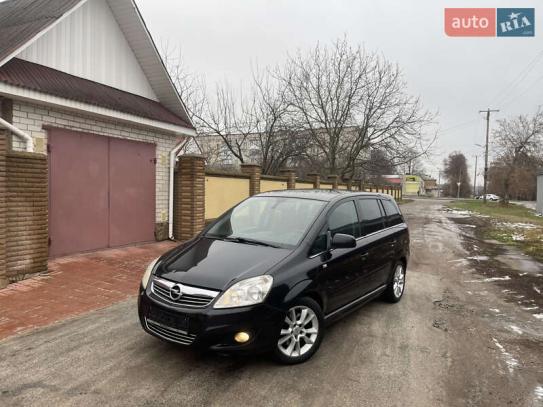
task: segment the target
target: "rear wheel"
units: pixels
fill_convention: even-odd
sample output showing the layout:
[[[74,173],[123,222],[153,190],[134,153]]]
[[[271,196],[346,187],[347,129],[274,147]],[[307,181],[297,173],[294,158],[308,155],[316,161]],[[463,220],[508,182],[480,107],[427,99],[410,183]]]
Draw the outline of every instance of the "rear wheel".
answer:
[[[405,288],[406,276],[406,272],[404,264],[400,262],[395,265],[392,278],[385,291],[383,296],[386,300],[390,302],[395,303],[400,301],[403,295]]]
[[[319,305],[313,300],[309,298],[302,298],[289,308],[286,314],[280,330],[274,352],[275,358],[282,363],[289,364],[301,363],[309,359],[318,349],[322,340],[324,332],[324,320],[322,311]]]

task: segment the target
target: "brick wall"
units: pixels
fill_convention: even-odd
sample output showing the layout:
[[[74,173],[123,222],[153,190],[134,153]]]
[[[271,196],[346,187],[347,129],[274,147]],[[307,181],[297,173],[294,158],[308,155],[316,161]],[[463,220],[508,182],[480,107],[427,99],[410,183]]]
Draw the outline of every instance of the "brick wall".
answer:
[[[95,134],[146,142],[155,143],[157,152],[156,181],[156,223],[168,222],[169,155],[169,153],[179,141],[178,137],[172,133],[152,131],[147,128],[123,124],[124,123],[98,119],[94,116],[51,108],[40,105],[17,101],[13,101],[13,124],[33,137],[35,142],[35,152],[46,154],[47,133],[42,126],[47,125],[79,131],[90,132]],[[13,137],[13,149],[19,151],[24,150],[24,146],[19,139]]]
[[[186,155],[180,157],[176,171],[174,191],[174,239],[183,241],[191,239],[204,228],[205,224],[205,158],[197,155]]]
[[[6,221],[7,207],[6,202],[7,190],[6,167],[6,159],[8,138],[5,131],[0,130],[0,289],[5,287],[8,282],[6,266],[6,246],[7,230]]]
[[[6,262],[7,276],[10,281],[16,281],[24,278],[28,275],[47,270],[48,250],[48,178],[47,157],[42,154],[12,151],[7,153],[6,167],[7,181],[7,211],[6,218],[7,228],[6,250],[7,248]]]
[[[303,188],[307,184],[311,184],[317,189],[321,186],[319,174],[311,174],[311,180],[296,180],[295,171],[290,169],[281,170],[283,176],[279,177],[262,176],[260,166],[252,164],[241,165],[241,174],[212,171],[206,172],[204,157],[195,155],[180,156],[174,179],[174,209],[173,230],[174,238],[181,241],[188,240],[192,238],[204,228],[206,221],[212,220],[234,205],[246,198],[260,192],[262,182],[273,182],[272,189],[296,189],[296,183],[301,181]],[[400,187],[364,185],[360,179],[353,184],[353,179],[341,184],[338,176],[334,174],[331,178],[335,189],[370,191],[388,193],[396,199],[401,199],[401,191]],[[206,216],[206,205],[212,209],[213,216]],[[207,181],[214,180],[206,185],[206,175],[207,173]],[[235,184],[230,181],[236,180]],[[236,182],[242,180],[246,182]]]

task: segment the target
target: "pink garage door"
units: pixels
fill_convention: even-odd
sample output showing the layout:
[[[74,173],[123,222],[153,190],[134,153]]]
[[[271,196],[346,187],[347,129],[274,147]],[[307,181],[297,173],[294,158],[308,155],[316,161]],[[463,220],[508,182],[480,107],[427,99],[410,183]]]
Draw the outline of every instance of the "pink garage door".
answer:
[[[50,129],[48,133],[49,151],[49,214],[50,256],[55,257],[63,255],[154,240],[155,210],[155,146],[151,144],[118,139],[61,129]]]

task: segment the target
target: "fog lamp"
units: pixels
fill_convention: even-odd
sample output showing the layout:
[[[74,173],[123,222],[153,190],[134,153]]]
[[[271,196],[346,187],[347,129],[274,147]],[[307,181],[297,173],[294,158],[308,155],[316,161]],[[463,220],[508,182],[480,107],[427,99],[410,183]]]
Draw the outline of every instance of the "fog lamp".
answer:
[[[250,338],[250,337],[249,333],[245,332],[241,331],[243,332],[238,332],[234,337],[235,341],[239,343],[243,343],[247,342]]]

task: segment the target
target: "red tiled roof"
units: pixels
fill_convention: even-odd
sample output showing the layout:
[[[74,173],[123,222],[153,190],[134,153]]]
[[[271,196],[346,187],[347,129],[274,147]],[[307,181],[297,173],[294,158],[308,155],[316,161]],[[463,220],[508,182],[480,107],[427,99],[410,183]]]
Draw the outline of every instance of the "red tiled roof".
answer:
[[[123,112],[150,119],[190,128],[194,127],[166,108],[159,102],[92,81],[75,76],[41,65],[15,58],[0,67],[0,82],[72,100],[90,104]]]

